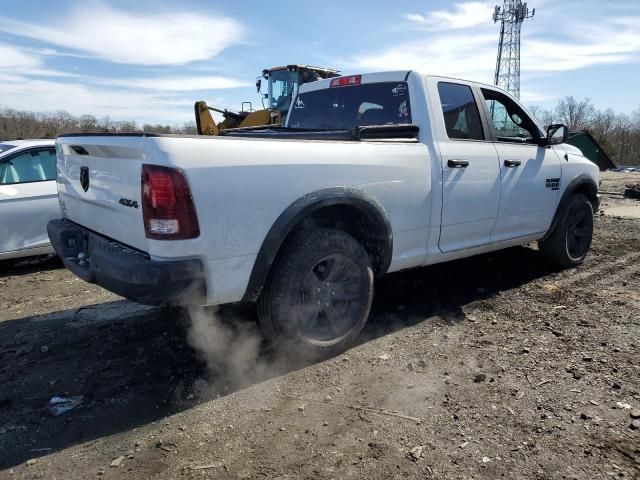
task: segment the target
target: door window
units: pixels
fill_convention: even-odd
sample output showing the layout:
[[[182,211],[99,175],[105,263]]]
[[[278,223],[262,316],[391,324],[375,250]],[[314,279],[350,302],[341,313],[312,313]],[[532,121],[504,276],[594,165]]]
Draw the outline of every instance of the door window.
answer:
[[[484,140],[484,135],[477,105],[470,86],[460,84],[444,82],[439,82],[438,89],[448,138],[455,139]]]
[[[486,102],[490,120],[495,130],[498,141],[526,143],[536,143],[540,137],[540,133],[536,125],[517,103],[502,93],[487,89],[481,89]]]
[[[56,158],[55,149],[37,149],[18,154],[7,159],[3,159],[0,164],[0,184],[13,184],[46,181],[56,179]]]

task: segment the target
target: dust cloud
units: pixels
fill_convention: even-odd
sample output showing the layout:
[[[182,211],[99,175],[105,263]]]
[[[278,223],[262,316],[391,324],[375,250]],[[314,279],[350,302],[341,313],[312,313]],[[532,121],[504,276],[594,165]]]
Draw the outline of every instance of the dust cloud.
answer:
[[[292,365],[282,354],[276,355],[268,350],[263,336],[257,323],[245,317],[237,315],[225,309],[224,313],[217,307],[190,307],[188,312],[187,340],[206,365],[205,385],[201,383],[194,390],[200,390],[197,395],[222,395],[273,377],[291,369]]]

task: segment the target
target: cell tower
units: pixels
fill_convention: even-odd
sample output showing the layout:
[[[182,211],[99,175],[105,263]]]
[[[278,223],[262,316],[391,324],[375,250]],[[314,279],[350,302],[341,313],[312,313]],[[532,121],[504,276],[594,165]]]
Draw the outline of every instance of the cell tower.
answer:
[[[529,11],[527,4],[519,0],[504,0],[502,7],[496,5],[493,17],[494,23],[501,22],[500,35],[494,84],[512,93],[516,98],[520,98],[520,36],[522,23],[527,19],[535,17],[535,9]]]

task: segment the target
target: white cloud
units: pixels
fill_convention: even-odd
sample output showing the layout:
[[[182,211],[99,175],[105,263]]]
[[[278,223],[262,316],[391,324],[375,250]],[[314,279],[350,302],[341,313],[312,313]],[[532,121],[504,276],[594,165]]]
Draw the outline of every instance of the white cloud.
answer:
[[[43,19],[37,23],[28,23],[5,17],[0,17],[0,31],[41,41],[53,45],[87,53],[102,59],[118,63],[145,65],[177,65],[212,58],[230,45],[238,42],[244,29],[240,23],[230,18],[196,12],[165,12],[155,13],[155,9],[148,11],[128,12],[116,9],[100,2],[84,2],[57,18]]]
[[[252,82],[243,81],[221,75],[181,74],[136,78],[111,78],[80,74],[47,68],[45,61],[51,55],[58,54],[48,50],[19,47],[0,43],[0,106],[29,111],[50,111],[65,110],[74,115],[89,113],[99,117],[107,115],[115,119],[134,120],[138,122],[173,124],[193,120],[193,105],[197,97],[187,92],[198,91],[210,91],[253,86]],[[207,98],[213,105],[226,105],[225,99],[207,94]]]
[[[370,70],[392,70],[415,69],[425,73],[475,79],[487,81],[492,77],[495,64],[496,35],[483,33],[475,36],[463,35],[438,35],[426,40],[401,44],[380,53],[371,54],[355,57],[351,63],[355,68]]]
[[[107,116],[117,120],[135,120],[139,122],[164,123],[173,124],[193,120],[193,107],[194,99],[168,94],[154,93],[92,86],[73,82],[66,82],[47,79],[35,79],[20,75],[0,73],[0,105],[21,110],[34,111],[38,112],[64,110],[74,115],[92,114],[98,117]]]
[[[544,23],[544,28],[523,29],[521,57],[523,75],[577,70],[592,66],[636,62],[640,62],[640,16],[629,15],[623,18],[599,18],[598,23],[594,23],[592,18],[585,17],[568,19],[562,16],[560,25],[553,24],[554,18],[538,18]],[[489,82],[493,80],[497,50],[498,34],[497,27],[490,21],[485,20],[483,24],[457,31],[431,32],[416,36],[410,42],[400,43],[380,52],[357,55],[346,64],[362,69],[375,70],[417,69],[426,73],[447,75]],[[459,10],[460,5],[456,5],[454,13]]]
[[[0,70],[11,69],[32,69],[40,66],[42,62],[38,56],[30,54],[10,45],[0,44]]]
[[[92,79],[97,83],[104,85],[111,86],[169,92],[182,92],[202,90],[215,90],[253,86],[253,83],[232,78],[228,78],[220,76],[168,76],[166,77],[142,78],[118,79]]]
[[[637,27],[640,23],[640,16],[631,16],[623,18],[610,18],[597,24],[588,24],[572,21],[567,24],[567,28],[572,34],[566,39],[550,39],[546,36],[528,38],[523,49],[524,58],[535,62],[535,71],[550,72],[575,70],[596,65],[640,62],[640,31]]]
[[[67,77],[78,76],[77,74],[45,68],[42,56],[29,49],[23,48],[18,48],[14,46],[0,43],[0,72],[16,74],[23,74],[33,76],[58,77]]]
[[[443,30],[468,28],[490,22],[494,8],[493,3],[481,2],[454,3],[453,11],[441,10],[430,12],[425,15],[415,13],[406,15],[407,20],[428,30]]]

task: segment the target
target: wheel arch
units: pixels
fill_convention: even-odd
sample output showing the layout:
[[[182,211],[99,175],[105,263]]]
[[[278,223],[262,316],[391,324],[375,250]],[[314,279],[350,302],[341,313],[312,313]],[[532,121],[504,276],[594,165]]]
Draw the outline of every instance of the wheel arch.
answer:
[[[550,227],[545,235],[541,240],[546,240],[551,234],[555,228],[559,219],[561,213],[571,198],[575,194],[582,194],[586,196],[592,204],[594,212],[596,211],[599,205],[598,186],[592,177],[587,174],[581,174],[574,178],[566,187],[559,202]]]
[[[273,224],[266,236],[259,251],[242,301],[255,301],[259,296],[269,275],[271,269],[285,241],[294,233],[300,229],[314,226],[336,228],[346,231],[358,239],[370,255],[375,275],[383,275],[387,270],[391,262],[393,245],[393,237],[389,217],[383,206],[376,198],[364,191],[347,187],[323,189],[307,194],[289,205]]]

